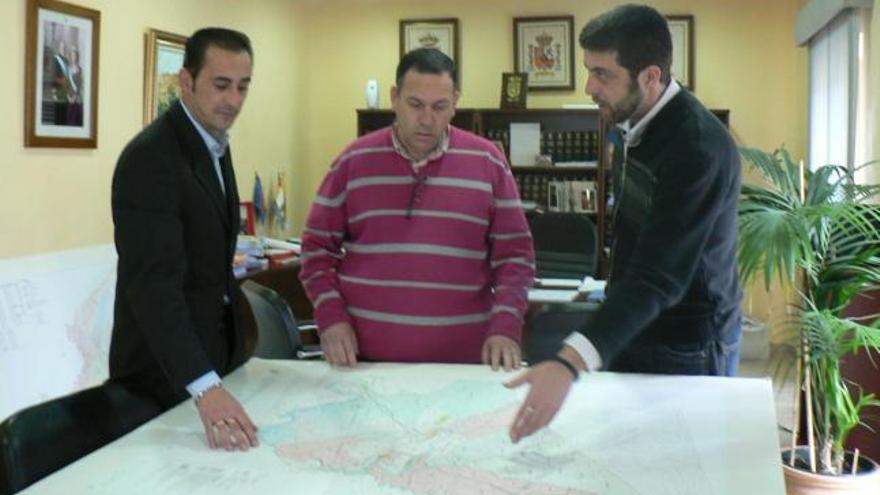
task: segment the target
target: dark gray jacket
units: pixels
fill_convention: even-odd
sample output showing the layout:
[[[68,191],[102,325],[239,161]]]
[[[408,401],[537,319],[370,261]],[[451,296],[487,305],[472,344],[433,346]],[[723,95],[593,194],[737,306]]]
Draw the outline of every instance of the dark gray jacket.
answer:
[[[610,275],[606,301],[581,332],[595,345],[606,364],[637,339],[642,344],[697,346],[713,341],[730,339],[739,327],[741,294],[737,264],[737,212],[741,169],[738,150],[724,125],[691,94],[683,90],[667,103],[649,123],[638,145],[629,149],[626,162],[615,168],[615,204]]]

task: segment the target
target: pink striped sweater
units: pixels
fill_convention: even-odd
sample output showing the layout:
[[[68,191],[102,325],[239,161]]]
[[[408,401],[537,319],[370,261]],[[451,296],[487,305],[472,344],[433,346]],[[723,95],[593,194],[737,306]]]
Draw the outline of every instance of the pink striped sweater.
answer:
[[[451,126],[447,152],[414,171],[411,162],[394,149],[391,127],[360,137],[340,155],[325,178],[310,211],[303,239],[301,279],[314,307],[319,331],[344,320],[356,330],[361,360],[425,362],[478,362],[485,337],[502,334],[519,342],[529,287],[534,283],[534,257],[532,240],[520,203],[517,187],[503,156],[490,141]]]

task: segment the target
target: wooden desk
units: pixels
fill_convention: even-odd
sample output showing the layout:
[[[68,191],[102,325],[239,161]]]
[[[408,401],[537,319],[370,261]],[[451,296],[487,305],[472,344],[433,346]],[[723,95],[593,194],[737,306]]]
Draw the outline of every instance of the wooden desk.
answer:
[[[288,302],[298,322],[312,320],[314,316],[313,308],[298,278],[300,267],[299,262],[246,274],[241,280],[251,280],[274,290]],[[580,317],[572,314],[572,326],[568,328],[543,328],[539,331],[533,329],[532,322],[534,317],[547,307],[543,302],[532,302],[529,307],[523,331],[523,344],[525,356],[535,360],[545,359],[556,352],[561,342],[584,320]],[[246,355],[252,355],[257,336],[256,325],[252,312],[246,298],[242,294],[239,300],[246,335]],[[319,339],[316,332],[307,332],[302,335],[304,345],[319,344]],[[580,305],[584,312],[596,307],[582,301]]]
[[[578,381],[551,427],[513,446],[507,435],[508,426],[525,393],[525,389],[510,390],[501,385],[513,375],[493,372],[483,365],[447,365],[361,364],[349,371],[334,370],[322,362],[252,360],[224,381],[259,426],[261,446],[245,454],[208,450],[203,428],[189,400],[131,433],[31,486],[22,495],[53,493],[193,495],[294,493],[313,494],[442,494],[701,495],[778,495],[784,493],[770,380],[592,373]]]

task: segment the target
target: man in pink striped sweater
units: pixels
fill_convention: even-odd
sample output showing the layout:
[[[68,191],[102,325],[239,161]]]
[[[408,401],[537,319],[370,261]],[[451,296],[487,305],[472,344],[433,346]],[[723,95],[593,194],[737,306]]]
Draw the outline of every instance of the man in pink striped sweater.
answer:
[[[488,140],[450,125],[458,98],[456,69],[451,59],[436,49],[415,49],[404,56],[399,63],[391,99],[396,118],[394,125],[359,138],[342,152],[323,181],[309,215],[303,238],[301,279],[313,304],[326,360],[334,366],[354,366],[359,358],[376,361],[485,363],[507,370],[519,368],[521,329],[534,274],[533,245],[514,180],[503,155]]]

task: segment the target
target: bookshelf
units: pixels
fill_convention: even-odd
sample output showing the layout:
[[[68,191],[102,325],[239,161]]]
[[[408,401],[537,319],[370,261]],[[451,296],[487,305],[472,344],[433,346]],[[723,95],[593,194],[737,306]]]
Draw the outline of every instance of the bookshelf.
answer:
[[[599,275],[604,277],[607,272],[607,254],[611,231],[608,197],[611,186],[610,160],[605,137],[605,126],[596,109],[457,109],[452,124],[460,128],[474,132],[502,145],[509,160],[510,156],[510,123],[539,123],[541,132],[540,154],[551,156],[555,166],[511,166],[523,202],[533,202],[539,209],[547,211],[572,211],[586,215],[597,225],[599,251]],[[359,136],[390,125],[394,119],[393,110],[358,109],[357,114],[357,132]],[[724,124],[728,126],[729,110],[712,110]]]

